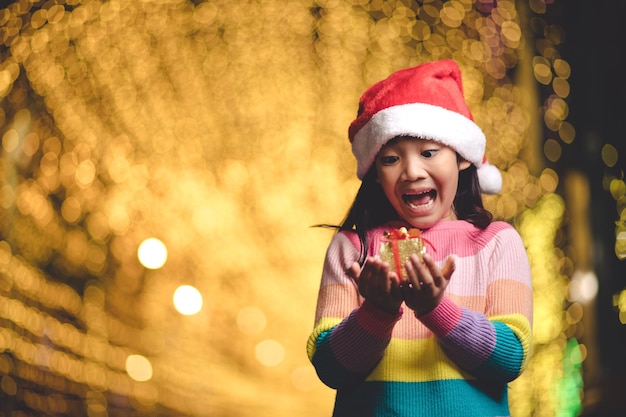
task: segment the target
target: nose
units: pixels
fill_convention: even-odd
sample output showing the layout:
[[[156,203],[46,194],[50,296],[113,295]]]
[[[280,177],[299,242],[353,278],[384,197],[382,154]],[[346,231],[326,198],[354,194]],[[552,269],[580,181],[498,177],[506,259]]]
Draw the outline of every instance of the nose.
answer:
[[[404,159],[404,163],[402,175],[402,179],[406,181],[414,181],[425,178],[427,175],[427,173],[422,162],[417,155]]]

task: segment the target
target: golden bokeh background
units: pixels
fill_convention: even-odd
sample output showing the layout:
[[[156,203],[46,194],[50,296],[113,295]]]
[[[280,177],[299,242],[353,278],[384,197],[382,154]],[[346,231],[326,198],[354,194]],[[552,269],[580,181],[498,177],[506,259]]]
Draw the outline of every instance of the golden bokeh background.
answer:
[[[554,164],[576,139],[576,125],[569,118],[571,64],[560,53],[565,31],[551,20],[550,7],[565,0],[422,0],[265,0],[140,0],[19,0],[0,8],[0,144],[0,416],[287,416],[318,417],[331,415],[334,392],[320,383],[306,356],[305,343],[312,326],[321,266],[331,232],[310,226],[341,221],[358,187],[346,133],[362,91],[395,70],[439,58],[455,58],[462,67],[466,97],[488,140],[487,157],[504,172],[503,192],[484,201],[497,218],[514,223],[528,247],[535,289],[534,352],[528,369],[511,387],[513,416],[579,416],[584,404],[602,399],[585,396],[585,366],[593,374],[598,354],[593,342],[593,302],[598,286],[590,253],[589,189],[594,187],[583,174],[562,174]],[[626,187],[623,176],[605,174],[603,184],[622,216],[614,237],[616,258],[626,258]],[[614,145],[602,147],[603,163],[612,169],[623,156]],[[614,293],[615,315],[626,323],[626,292]]]

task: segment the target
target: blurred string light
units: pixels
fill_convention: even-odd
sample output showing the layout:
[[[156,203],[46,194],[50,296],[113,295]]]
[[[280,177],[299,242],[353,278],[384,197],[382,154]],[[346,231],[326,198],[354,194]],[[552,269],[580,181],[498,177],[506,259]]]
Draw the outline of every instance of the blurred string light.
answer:
[[[617,148],[609,143],[603,145],[601,152],[601,158],[606,167],[603,183],[604,187],[616,202],[616,206],[618,218],[616,225],[615,253],[619,260],[626,260],[626,185],[623,168],[619,166],[620,157]]]
[[[622,324],[626,324],[626,291],[622,291],[619,295],[614,296],[614,305],[618,308],[619,312],[619,319]]]
[[[616,223],[615,238],[615,254],[620,261],[626,260],[626,184],[623,171],[621,171],[621,178],[610,176],[608,189],[612,197],[615,199],[618,216]],[[626,287],[619,294],[615,294],[613,304],[618,310],[619,319],[621,323],[626,325]],[[617,162],[618,157],[616,149],[611,145],[605,145],[602,150],[602,156],[603,160],[608,167],[614,166]]]
[[[583,303],[588,303],[595,299],[598,291],[598,281],[597,277],[593,271],[575,271],[571,278],[571,281],[569,285],[570,296],[569,297],[572,301]]]
[[[584,359],[584,346],[579,345],[576,339],[573,338],[568,340],[564,353],[563,360],[563,375],[558,388],[558,395],[561,406],[559,415],[570,416],[576,416],[580,415],[582,408],[583,383],[582,376],[582,363]]]
[[[167,259],[167,247],[158,239],[154,238],[150,238],[143,241],[138,248],[138,258],[142,265],[150,269],[159,269],[164,265]]]
[[[285,350],[281,343],[275,340],[267,339],[260,342],[256,345],[255,352],[256,357],[260,363],[266,366],[270,367],[275,366],[279,364],[283,361],[285,354]]]
[[[128,374],[133,380],[142,382],[150,380],[152,377],[152,367],[150,362],[148,359],[141,355],[134,354],[127,357],[125,364],[126,370]]]
[[[581,316],[574,307],[565,316],[571,261],[557,246],[565,207],[556,193],[561,177],[541,164],[540,154],[555,162],[576,138],[575,127],[567,121],[570,67],[557,53],[565,34],[545,17],[553,0],[480,0],[263,2],[69,0],[61,1],[17,1],[0,11],[0,134],[2,147],[0,193],[0,402],[20,412],[71,415],[150,415],[203,416],[210,409],[221,415],[330,415],[333,391],[321,386],[302,349],[311,327],[321,263],[328,237],[308,229],[309,224],[339,221],[357,187],[345,133],[362,90],[396,69],[435,59],[454,58],[462,65],[466,97],[488,138],[487,157],[504,172],[503,193],[487,197],[485,204],[497,217],[517,224],[531,255],[536,299],[534,353],[527,372],[512,385],[511,400],[515,417],[572,415],[578,396],[560,397],[559,388],[576,381],[579,368],[565,366]],[[624,215],[623,177],[606,180]],[[192,298],[173,299],[190,278],[195,284]],[[552,90],[543,101],[531,94],[537,82]],[[602,154],[607,166],[618,158],[609,146]],[[542,122],[551,134],[545,141],[534,134]],[[171,301],[180,312],[202,308],[203,314],[172,314]],[[282,399],[267,404],[268,394]]]
[[[173,302],[175,307],[178,312],[184,315],[193,315],[198,313],[202,309],[203,299],[201,294],[195,287],[188,285],[181,285],[175,291],[173,297]]]

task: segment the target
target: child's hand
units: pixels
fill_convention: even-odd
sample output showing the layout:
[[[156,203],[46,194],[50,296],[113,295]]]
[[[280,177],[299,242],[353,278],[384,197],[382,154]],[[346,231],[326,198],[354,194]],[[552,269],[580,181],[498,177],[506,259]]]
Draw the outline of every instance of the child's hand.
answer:
[[[408,277],[407,281],[403,283],[402,288],[406,305],[413,310],[417,316],[422,316],[430,312],[438,305],[442,298],[445,290],[455,269],[455,262],[452,256],[448,257],[444,266],[440,271],[430,255],[424,254],[422,263],[417,255],[412,255],[407,262],[405,266]]]
[[[357,282],[359,291],[362,296],[381,310],[393,314],[397,313],[403,301],[403,297],[398,278],[395,272],[390,272],[388,263],[377,258],[369,257],[368,258],[362,270],[356,261],[347,272]]]

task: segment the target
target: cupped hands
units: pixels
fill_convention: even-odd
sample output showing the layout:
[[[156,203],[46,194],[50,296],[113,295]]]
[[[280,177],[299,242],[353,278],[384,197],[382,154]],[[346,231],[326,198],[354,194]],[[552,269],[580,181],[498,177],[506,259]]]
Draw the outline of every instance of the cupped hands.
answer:
[[[360,294],[379,309],[392,314],[397,313],[403,301],[413,311],[417,317],[427,314],[437,306],[443,297],[445,290],[455,269],[455,256],[448,257],[443,268],[439,268],[429,254],[423,254],[422,261],[418,255],[412,255],[406,263],[407,279],[402,281],[395,272],[391,271],[388,263],[376,257],[368,257],[362,269],[356,261],[347,272],[357,283]]]

